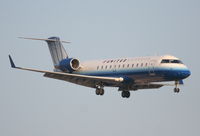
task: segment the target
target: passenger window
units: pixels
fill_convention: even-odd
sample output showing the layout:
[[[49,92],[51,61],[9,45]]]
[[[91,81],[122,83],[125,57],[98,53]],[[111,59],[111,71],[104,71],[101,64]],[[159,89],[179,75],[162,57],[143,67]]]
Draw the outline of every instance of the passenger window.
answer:
[[[110,70],[112,67],[112,65],[110,65]]]
[[[134,64],[132,64],[132,67],[134,67]]]
[[[120,65],[118,65],[118,68],[120,68]]]
[[[127,64],[127,69],[129,66],[129,64]]]
[[[137,63],[136,67],[138,67],[139,64]]]
[[[101,69],[103,69],[103,66],[101,66]]]
[[[97,66],[97,71],[99,68],[99,66]]]
[[[141,67],[143,67],[143,63],[141,63]]]

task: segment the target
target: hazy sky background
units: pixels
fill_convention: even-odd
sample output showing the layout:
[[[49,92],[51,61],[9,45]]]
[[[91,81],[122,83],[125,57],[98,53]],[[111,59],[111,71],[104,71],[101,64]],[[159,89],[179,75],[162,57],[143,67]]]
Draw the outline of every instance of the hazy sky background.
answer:
[[[64,136],[68,135],[73,136],[81,135],[90,136],[155,136],[167,136],[171,135],[182,136],[200,136],[200,101],[199,78],[200,74],[199,70],[200,64],[200,0],[194,0],[97,0],[59,0],[55,1],[49,0],[0,0],[0,34],[1,38],[0,53],[1,68],[0,73],[0,136]],[[45,42],[16,39],[20,36],[46,38],[53,36],[58,36],[63,40],[70,40],[72,44],[65,44],[65,47],[70,56],[78,58],[82,61],[92,59],[96,59],[122,57],[126,56],[131,57],[139,56],[171,54],[180,58],[191,69],[192,75],[187,79],[179,94],[173,94],[173,87],[164,87],[159,89],[143,90],[132,92],[130,99],[125,99],[121,98],[121,93],[115,88],[106,88],[104,97],[96,96],[94,89],[88,88],[57,80],[45,78],[39,73],[30,72],[11,69],[8,59],[8,54],[11,54],[16,64],[20,66],[35,68],[45,70],[52,70],[52,63],[49,51]]]

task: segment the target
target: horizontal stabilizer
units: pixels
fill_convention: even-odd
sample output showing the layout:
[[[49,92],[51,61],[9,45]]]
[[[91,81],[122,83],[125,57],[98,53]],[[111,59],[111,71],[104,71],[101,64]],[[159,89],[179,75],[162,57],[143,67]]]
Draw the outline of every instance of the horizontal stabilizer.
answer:
[[[55,42],[59,40],[53,39],[47,39],[37,38],[33,38],[23,37],[19,37],[17,38],[24,39],[33,40],[37,40],[49,42]],[[71,43],[68,41],[60,41],[59,39],[60,42],[65,43]]]

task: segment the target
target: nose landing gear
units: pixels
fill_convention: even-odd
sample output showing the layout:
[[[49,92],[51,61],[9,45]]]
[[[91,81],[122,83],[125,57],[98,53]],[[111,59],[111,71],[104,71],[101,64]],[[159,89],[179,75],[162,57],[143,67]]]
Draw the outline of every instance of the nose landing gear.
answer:
[[[178,89],[179,81],[175,81],[175,84],[174,93],[179,93],[180,91],[179,87]]]
[[[179,93],[180,91],[180,89],[175,87],[174,89],[174,93]]]

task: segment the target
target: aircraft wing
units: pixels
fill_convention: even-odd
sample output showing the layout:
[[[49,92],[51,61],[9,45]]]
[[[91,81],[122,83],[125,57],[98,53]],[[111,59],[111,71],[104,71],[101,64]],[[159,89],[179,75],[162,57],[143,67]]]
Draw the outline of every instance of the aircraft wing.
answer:
[[[76,74],[66,73],[59,72],[55,72],[40,70],[28,68],[16,67],[10,55],[9,54],[9,58],[12,69],[13,68],[24,70],[31,71],[35,72],[44,73],[44,77],[47,77],[62,80],[77,84],[85,86],[95,88],[97,84],[98,85],[102,84],[104,85],[121,84],[119,83],[123,82],[123,78],[119,77],[121,78],[106,77],[100,76],[92,76]]]

